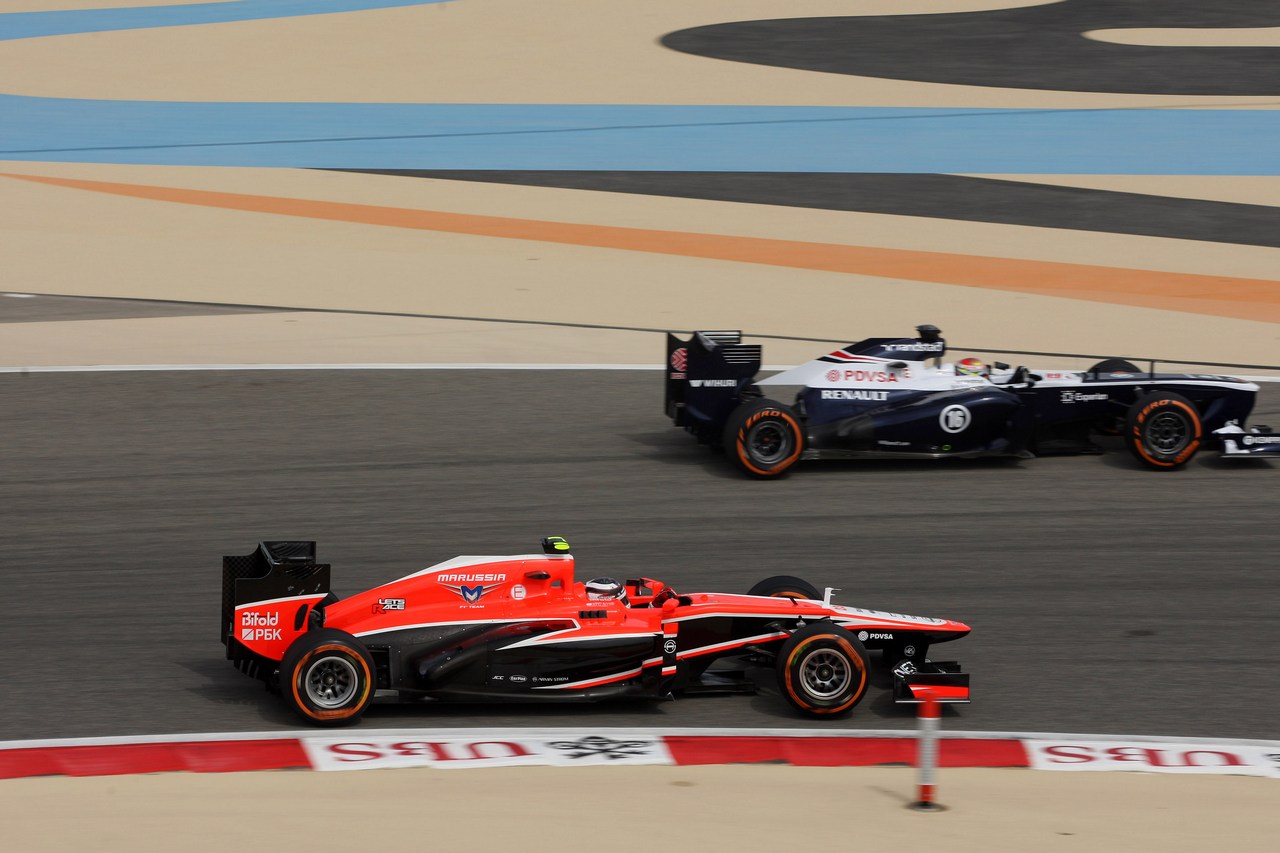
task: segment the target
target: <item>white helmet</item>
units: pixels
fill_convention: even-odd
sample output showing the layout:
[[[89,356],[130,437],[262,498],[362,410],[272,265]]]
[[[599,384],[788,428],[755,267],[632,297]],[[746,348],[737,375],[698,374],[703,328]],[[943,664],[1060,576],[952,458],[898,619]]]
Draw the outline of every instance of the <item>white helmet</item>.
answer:
[[[629,602],[624,585],[614,578],[601,577],[588,580],[585,585],[588,600],[609,600],[613,599],[620,600],[624,606],[629,606]]]

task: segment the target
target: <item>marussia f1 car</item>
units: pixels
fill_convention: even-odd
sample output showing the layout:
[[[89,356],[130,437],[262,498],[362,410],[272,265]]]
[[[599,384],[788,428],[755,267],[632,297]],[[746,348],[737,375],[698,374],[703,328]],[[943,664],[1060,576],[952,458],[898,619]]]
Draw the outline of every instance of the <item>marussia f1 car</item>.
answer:
[[[1243,379],[1220,375],[1153,372],[1122,359],[1105,359],[1085,371],[1014,368],[998,362],[983,373],[968,376],[942,359],[947,347],[936,326],[921,325],[916,338],[873,338],[854,343],[794,368],[760,380],[761,346],[741,343],[741,332],[695,332],[689,341],[666,335],[665,414],[705,444],[721,447],[736,466],[754,477],[778,477],[802,459],[857,458],[926,458],[1047,455],[1103,452],[1091,439],[1092,434],[1119,434],[1138,461],[1153,469],[1177,469],[1190,460],[1202,446],[1213,441],[1230,458],[1280,457],[1280,435],[1263,426],[1244,429],[1260,386]],[[801,386],[791,406],[764,397],[759,386]]]
[[[927,690],[939,702],[969,702],[969,677],[956,662],[935,662],[925,657],[931,645],[964,637],[971,629],[959,622],[836,605],[805,581],[791,576],[767,577],[745,594],[681,593],[654,578],[574,580],[574,560],[563,538],[548,537],[540,554],[499,557],[457,557],[342,600],[329,591],[330,565],[315,562],[315,542],[263,541],[251,555],[223,557],[221,633],[227,656],[242,672],[260,678],[306,721],[326,727],[358,720],[375,697],[476,702],[549,702],[664,699],[674,693],[751,692],[748,663],[775,665],[779,691],[802,713],[825,716],[849,711],[862,699],[872,681],[870,650],[880,650],[876,663],[891,671],[893,698],[900,703],[923,702]],[[739,656],[743,665],[709,669],[713,661]]]

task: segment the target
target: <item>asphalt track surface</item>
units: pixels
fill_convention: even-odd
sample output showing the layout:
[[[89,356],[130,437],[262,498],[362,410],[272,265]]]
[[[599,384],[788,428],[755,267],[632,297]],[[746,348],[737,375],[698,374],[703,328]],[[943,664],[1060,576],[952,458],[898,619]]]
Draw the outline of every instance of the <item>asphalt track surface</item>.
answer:
[[[574,544],[581,576],[650,574],[686,590],[740,591],[767,575],[791,572],[840,589],[837,601],[969,622],[975,633],[933,655],[959,658],[973,674],[974,704],[945,712],[945,728],[1271,738],[1280,694],[1274,663],[1275,464],[1199,458],[1181,473],[1142,471],[1119,449],[1101,457],[979,462],[807,464],[777,483],[747,481],[664,419],[657,372],[500,371],[323,371],[0,375],[0,434],[4,434],[3,532],[5,710],[0,739],[298,728],[282,703],[224,661],[216,629],[221,554],[249,552],[260,538],[315,538],[339,593],[351,593],[458,554],[529,553],[543,534],[563,534]],[[912,709],[895,707],[878,688],[849,717],[817,722],[794,716],[775,691],[752,696],[708,697],[637,706],[375,706],[364,719],[372,726],[713,726],[906,729],[914,725]],[[1270,388],[1253,420],[1276,422],[1280,397]]]

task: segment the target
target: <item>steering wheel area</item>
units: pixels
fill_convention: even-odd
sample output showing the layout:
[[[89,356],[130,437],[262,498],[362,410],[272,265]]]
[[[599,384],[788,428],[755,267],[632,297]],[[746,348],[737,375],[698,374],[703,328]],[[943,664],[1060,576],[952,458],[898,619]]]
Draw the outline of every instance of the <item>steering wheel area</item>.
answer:
[[[650,607],[657,608],[661,608],[664,602],[678,598],[678,594],[670,587],[664,587],[654,595],[650,602]]]

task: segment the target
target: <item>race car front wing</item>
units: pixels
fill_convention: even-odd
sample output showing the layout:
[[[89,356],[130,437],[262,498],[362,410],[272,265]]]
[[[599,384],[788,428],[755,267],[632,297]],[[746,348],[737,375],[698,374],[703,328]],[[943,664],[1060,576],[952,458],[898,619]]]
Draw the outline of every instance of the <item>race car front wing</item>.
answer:
[[[1280,457],[1280,433],[1274,433],[1270,427],[1259,425],[1244,429],[1234,420],[1213,433],[1222,441],[1222,458]]]
[[[936,662],[928,660],[921,662],[904,661],[893,668],[893,699],[896,704],[918,704],[924,702],[929,694],[939,703],[956,704],[969,704],[969,674],[961,671],[961,665],[954,661]]]

